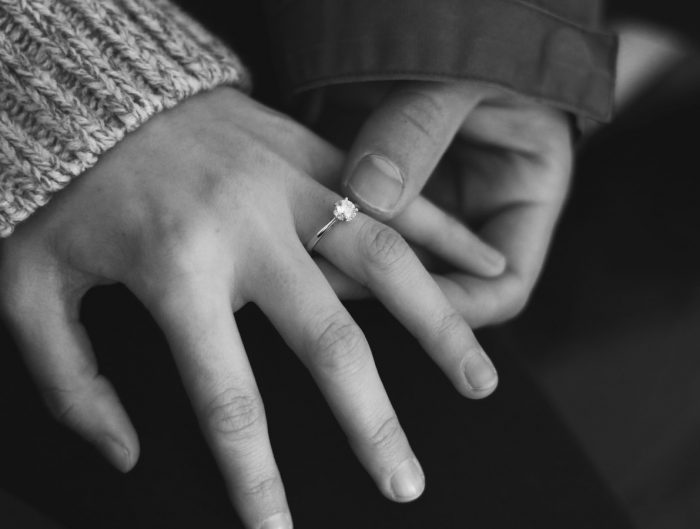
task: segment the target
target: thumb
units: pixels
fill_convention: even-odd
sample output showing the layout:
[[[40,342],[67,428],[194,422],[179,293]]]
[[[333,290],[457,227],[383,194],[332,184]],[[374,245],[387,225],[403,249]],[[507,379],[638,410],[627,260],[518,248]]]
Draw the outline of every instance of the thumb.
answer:
[[[347,158],[343,182],[346,193],[364,210],[383,221],[396,215],[419,194],[469,113],[480,101],[485,94],[486,88],[472,83],[456,82],[405,82],[397,85],[364,124]]]
[[[34,280],[35,288],[17,288],[15,294],[6,297],[12,300],[11,307],[2,307],[18,346],[22,351],[26,363],[54,417],[93,444],[119,469],[124,472],[130,470],[138,459],[139,447],[137,435],[113,387],[97,370],[97,364],[87,334],[78,319],[79,299],[67,300],[51,285],[42,285],[42,280]]]

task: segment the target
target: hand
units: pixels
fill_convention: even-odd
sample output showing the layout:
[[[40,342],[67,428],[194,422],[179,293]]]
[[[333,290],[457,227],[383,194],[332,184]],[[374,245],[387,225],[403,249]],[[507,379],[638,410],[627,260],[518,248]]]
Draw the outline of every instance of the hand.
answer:
[[[525,305],[543,265],[547,250],[568,189],[572,162],[571,124],[563,112],[553,109],[478,83],[399,83],[364,123],[346,161],[344,183],[347,194],[376,218],[386,220],[407,238],[420,242],[434,254],[457,266],[457,270],[435,278],[450,300],[474,327],[499,322],[516,315]],[[474,232],[455,226],[433,210],[426,216],[424,203],[414,201],[437,167],[434,182],[441,202]],[[469,270],[457,255],[459,248],[481,252],[483,262],[492,262],[492,269]],[[499,251],[505,258],[505,271],[499,265]],[[487,245],[475,243],[476,235]]]
[[[149,309],[165,333],[194,408],[240,514],[248,528],[289,527],[289,511],[267,433],[262,403],[232,313],[249,301],[258,304],[313,375],[348,436],[357,455],[384,494],[395,501],[410,501],[422,493],[424,477],[378,376],[367,342],[303,245],[330,218],[332,205],[339,197],[311,178],[308,174],[337,172],[343,160],[337,152],[304,128],[231,89],[220,89],[194,97],[151,120],[103,156],[97,165],[59,194],[0,245],[0,304],[33,375],[54,416],[99,447],[116,466],[125,472],[135,464],[139,453],[137,435],[109,382],[99,374],[96,360],[78,318],[79,303],[86,290],[99,283],[123,282]],[[496,374],[471,331],[398,233],[362,213],[354,221],[334,227],[316,247],[330,273],[345,274],[369,288],[418,339],[464,395],[483,397],[495,388]]]

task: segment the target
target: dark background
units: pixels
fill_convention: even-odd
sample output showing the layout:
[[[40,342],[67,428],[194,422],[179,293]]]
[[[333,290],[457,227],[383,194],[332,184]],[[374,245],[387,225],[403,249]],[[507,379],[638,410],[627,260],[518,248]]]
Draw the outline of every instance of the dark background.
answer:
[[[297,527],[456,528],[476,526],[498,529],[564,527],[686,529],[700,525],[698,454],[700,431],[700,326],[700,257],[696,232],[698,221],[697,124],[700,114],[696,86],[677,87],[670,75],[582,148],[572,195],[541,282],[527,311],[516,322],[479,333],[502,375],[499,390],[486,401],[472,402],[460,398],[407,333],[376,302],[351,303],[350,309],[371,343],[383,380],[428,476],[425,496],[412,505],[395,505],[382,498],[353,456],[309,376],[256,308],[248,306],[236,315],[266,404],[272,439]],[[160,332],[144,309],[120,286],[91,291],[83,305],[83,316],[105,374],[112,380],[135,424],[142,443],[141,461],[126,477],[109,468],[88,445],[53,423],[41,406],[15,350],[4,331],[0,337],[0,486],[16,500],[0,497],[0,527],[34,527],[12,516],[18,499],[68,528],[120,528],[239,527],[238,522],[201,436]],[[274,74],[265,68],[265,33],[257,2],[236,2],[235,16],[223,16],[216,2],[192,2],[188,6],[224,36],[235,35],[233,43],[255,71],[258,95],[270,103],[283,104],[274,87]],[[694,39],[691,2],[642,3],[617,1],[613,13],[633,13],[670,24]]]

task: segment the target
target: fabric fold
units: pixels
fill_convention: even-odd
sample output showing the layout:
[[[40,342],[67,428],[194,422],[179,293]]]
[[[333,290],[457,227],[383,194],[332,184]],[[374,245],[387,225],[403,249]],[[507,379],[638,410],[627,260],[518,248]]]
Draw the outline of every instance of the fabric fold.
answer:
[[[600,4],[596,1],[581,2],[546,0],[368,0],[268,0],[266,4],[277,66],[287,91],[295,93],[332,84],[373,80],[441,80],[468,79],[493,84],[575,113],[580,117],[604,121],[611,116],[617,46],[616,36],[595,29]]]

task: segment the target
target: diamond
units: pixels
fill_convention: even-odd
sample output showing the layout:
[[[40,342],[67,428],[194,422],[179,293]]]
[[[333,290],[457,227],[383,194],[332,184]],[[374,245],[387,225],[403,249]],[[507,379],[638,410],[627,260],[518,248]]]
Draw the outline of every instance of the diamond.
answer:
[[[333,214],[335,218],[341,221],[347,222],[353,220],[356,216],[359,210],[355,204],[347,198],[344,198],[334,204]]]

